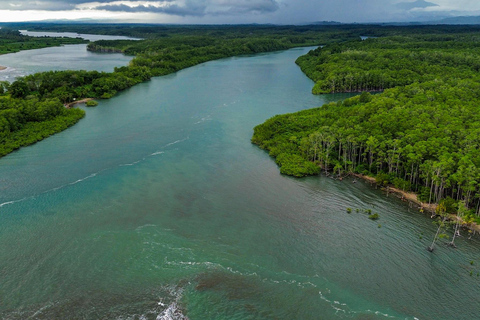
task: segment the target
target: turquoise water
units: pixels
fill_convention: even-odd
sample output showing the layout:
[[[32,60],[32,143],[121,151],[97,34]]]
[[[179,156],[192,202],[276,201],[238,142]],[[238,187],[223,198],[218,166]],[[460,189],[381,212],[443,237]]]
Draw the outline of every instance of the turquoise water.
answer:
[[[440,244],[433,254],[426,250],[435,230],[430,219],[396,198],[388,197],[365,182],[336,181],[323,176],[299,179],[282,176],[269,155],[250,143],[253,127],[274,115],[313,107],[345,97],[341,95],[314,96],[310,94],[312,84],[293,63],[307,48],[281,52],[213,61],[138,85],[87,110],[87,116],[72,128],[0,159],[0,318],[9,319],[200,319],[476,319],[480,310],[479,241],[465,236],[458,240],[456,250]],[[377,211],[381,219],[373,222],[355,208]],[[350,215],[346,213],[347,206],[354,209]]]

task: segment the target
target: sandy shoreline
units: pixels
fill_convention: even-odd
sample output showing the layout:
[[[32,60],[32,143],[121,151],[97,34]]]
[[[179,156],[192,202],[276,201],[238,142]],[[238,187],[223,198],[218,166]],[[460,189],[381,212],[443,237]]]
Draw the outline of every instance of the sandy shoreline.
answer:
[[[381,188],[387,192],[387,194],[391,193],[395,195],[403,201],[407,201],[411,204],[415,204],[418,208],[420,212],[427,211],[434,214],[437,206],[436,204],[430,204],[419,201],[416,194],[411,192],[406,192],[402,190],[395,188],[391,186],[388,186],[384,188]],[[367,181],[373,184],[377,185],[375,178],[369,176],[365,176],[360,174],[351,174],[356,177]],[[480,233],[480,226],[475,223],[472,223],[465,226],[469,229]],[[451,215],[450,220],[457,220],[456,215]]]
[[[76,104],[85,103],[88,101],[93,100],[93,98],[86,98],[79,100],[75,101],[65,104],[64,103],[65,108],[70,108]]]

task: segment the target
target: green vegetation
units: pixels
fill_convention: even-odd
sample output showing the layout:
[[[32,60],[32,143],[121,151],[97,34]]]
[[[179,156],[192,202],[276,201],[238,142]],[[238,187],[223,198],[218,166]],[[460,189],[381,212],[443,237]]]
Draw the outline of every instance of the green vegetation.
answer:
[[[379,90],[387,88],[384,92],[374,95],[364,92],[360,95],[335,103],[331,103],[319,108],[273,117],[255,128],[252,142],[269,151],[271,156],[284,159],[279,164],[299,169],[291,175],[300,176],[309,174],[304,169],[310,163],[330,174],[344,175],[352,172],[374,176],[380,185],[392,184],[399,189],[416,192],[421,201],[444,204],[447,212],[461,214],[464,222],[480,222],[480,124],[480,79],[478,72],[480,65],[480,38],[474,32],[448,35],[419,35],[388,37],[328,45],[298,59],[298,63],[309,76],[316,81],[314,93],[348,91]]]
[[[90,100],[86,102],[86,106],[89,107],[94,107],[98,105],[98,102],[94,100]]]
[[[153,76],[159,76],[169,74],[188,67],[212,60],[234,56],[282,50],[302,46],[313,46],[325,43],[344,41],[348,39],[356,39],[360,37],[360,32],[352,32],[348,30],[322,30],[317,27],[294,27],[250,26],[211,26],[185,27],[144,27],[142,32],[150,31],[143,36],[148,40],[133,41],[129,40],[107,40],[97,41],[88,45],[88,50],[103,52],[122,52],[126,54],[136,56],[129,67],[147,67]],[[130,35],[139,36],[139,34],[130,30],[124,30]]]
[[[346,92],[381,91],[387,88],[410,85],[414,83],[453,78],[468,79],[480,70],[480,39],[475,34],[467,33],[468,34],[432,35],[414,35],[369,39],[362,41],[352,41],[339,45],[331,45],[311,51],[306,55],[299,58],[296,62],[308,76],[316,82],[312,90],[314,94]]]
[[[61,131],[71,126],[84,116],[84,112],[79,109],[66,109],[58,99],[47,99],[40,102],[37,98],[27,99],[4,98],[0,98],[0,156],[3,156],[23,146],[29,145],[41,140],[53,134]]]
[[[41,98],[30,95],[30,89],[25,81],[17,81],[13,83],[2,81],[0,85],[0,157],[5,155],[23,146],[29,145],[34,143],[71,126],[84,116],[84,111],[76,109],[66,110],[55,94]],[[84,39],[35,37],[23,36],[18,31],[3,27],[0,31],[0,54],[17,52],[22,50],[35,49],[66,44],[73,44],[86,43]]]
[[[378,220],[379,218],[379,217],[378,213],[375,213],[368,216],[368,218],[372,220]]]
[[[0,54],[12,53],[17,52],[24,50],[36,49],[55,46],[58,46],[66,44],[76,44],[85,43],[88,41],[78,38],[64,38],[60,37],[56,38],[48,37],[35,37],[25,36],[21,35],[19,31],[8,28],[0,28]]]
[[[110,73],[94,71],[51,71],[38,73],[20,78],[12,83],[8,91],[13,98],[27,98],[34,95],[40,99],[57,98],[64,103],[68,103],[86,97],[109,98],[113,96],[118,92],[151,78],[151,74],[146,67],[138,67],[133,66],[116,68],[114,72]]]

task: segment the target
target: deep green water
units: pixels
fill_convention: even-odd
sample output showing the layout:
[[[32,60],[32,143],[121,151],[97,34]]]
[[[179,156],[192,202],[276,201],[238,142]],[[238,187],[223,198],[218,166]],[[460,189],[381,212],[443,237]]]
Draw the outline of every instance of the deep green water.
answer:
[[[425,250],[435,230],[429,218],[362,182],[336,181],[323,176],[299,179],[282,176],[269,155],[250,143],[253,127],[274,115],[313,107],[343,97],[339,95],[312,96],[310,91],[312,84],[293,62],[309,49],[296,49],[283,52],[214,61],[138,85],[87,111],[87,117],[68,130],[0,159],[0,317],[5,319],[182,319],[182,315],[197,319],[477,319],[480,311],[480,266],[479,241],[460,237],[455,250],[440,244],[434,254]],[[380,214],[380,221],[370,221],[364,213],[357,213],[354,208],[369,209]],[[352,214],[345,213],[348,206],[354,209]]]

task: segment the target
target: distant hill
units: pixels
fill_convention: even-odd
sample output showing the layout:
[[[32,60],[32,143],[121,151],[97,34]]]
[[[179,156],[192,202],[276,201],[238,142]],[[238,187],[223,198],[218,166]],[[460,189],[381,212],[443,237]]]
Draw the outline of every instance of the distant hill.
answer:
[[[429,23],[436,24],[450,24],[455,25],[453,24],[462,25],[467,25],[480,24],[480,16],[460,16],[456,17],[452,17],[446,18],[436,21],[429,22]]]
[[[315,25],[339,25],[343,24],[341,22],[333,21],[318,21],[314,22],[308,24]]]

